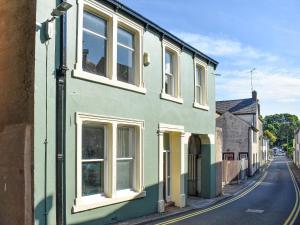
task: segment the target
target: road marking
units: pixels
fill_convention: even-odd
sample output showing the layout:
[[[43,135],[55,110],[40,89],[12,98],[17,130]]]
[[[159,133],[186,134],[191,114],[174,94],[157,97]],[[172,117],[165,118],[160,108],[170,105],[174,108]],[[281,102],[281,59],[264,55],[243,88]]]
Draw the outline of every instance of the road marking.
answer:
[[[266,177],[268,173],[267,171],[259,180],[258,182],[253,185],[253,186],[237,196],[234,197],[228,200],[218,204],[205,209],[195,211],[195,212],[189,214],[176,218],[156,224],[157,225],[165,225],[181,221],[195,216],[200,215],[213,210],[221,207],[231,203],[238,200],[246,195],[252,191],[258,186],[259,186]]]
[[[246,212],[249,213],[258,213],[262,214],[264,211],[265,210],[255,209],[247,209]]]
[[[295,221],[298,216],[300,209],[300,201],[299,203],[300,191],[298,185],[292,172],[287,162],[286,162],[291,178],[292,179],[295,191],[295,197],[296,199],[295,204],[292,211],[286,220],[284,224],[285,225],[293,225]]]

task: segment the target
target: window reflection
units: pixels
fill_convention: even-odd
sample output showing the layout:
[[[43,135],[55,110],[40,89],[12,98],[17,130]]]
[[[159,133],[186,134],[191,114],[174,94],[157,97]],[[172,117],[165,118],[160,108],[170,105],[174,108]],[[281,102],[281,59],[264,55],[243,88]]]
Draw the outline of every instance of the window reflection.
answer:
[[[82,67],[84,71],[102,76],[106,76],[106,61],[107,55],[106,51],[107,45],[107,22],[103,19],[88,12],[84,11],[83,20],[83,32]]]
[[[135,69],[134,71],[135,64],[134,59],[135,55],[134,48],[134,35],[131,33],[119,27],[118,30],[118,36],[117,57],[117,79],[120,81],[132,84],[135,84]]]

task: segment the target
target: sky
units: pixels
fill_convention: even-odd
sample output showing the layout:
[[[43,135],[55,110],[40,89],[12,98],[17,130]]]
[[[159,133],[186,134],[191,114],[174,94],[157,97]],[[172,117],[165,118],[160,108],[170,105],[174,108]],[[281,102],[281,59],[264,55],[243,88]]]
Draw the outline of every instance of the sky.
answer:
[[[219,62],[216,73],[222,74],[216,77],[216,100],[251,98],[251,91],[250,70],[254,68],[253,77],[253,88],[257,91],[261,106],[261,112],[263,116],[279,113],[290,113],[300,116],[300,0],[295,0],[192,0],[119,0],[124,4],[164,28],[207,55]]]

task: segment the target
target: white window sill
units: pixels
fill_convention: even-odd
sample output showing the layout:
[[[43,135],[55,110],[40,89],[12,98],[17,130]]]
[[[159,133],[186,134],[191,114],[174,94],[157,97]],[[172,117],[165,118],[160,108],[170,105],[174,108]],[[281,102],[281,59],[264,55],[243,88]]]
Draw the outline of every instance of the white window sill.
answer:
[[[95,82],[111,86],[115,87],[132,91],[144,94],[146,94],[146,89],[143,87],[139,87],[135,85],[123,82],[116,80],[112,80],[106,77],[105,77],[80,70],[75,69],[74,71],[73,69],[73,77],[74,77]]]
[[[204,110],[209,111],[209,106],[205,105],[202,105],[196,102],[194,102],[193,106],[196,108]]]
[[[106,206],[114,204],[132,200],[144,197],[146,196],[146,191],[141,192],[127,191],[125,192],[127,193],[117,193],[115,197],[111,198],[108,198],[101,195],[95,195],[87,196],[75,199],[75,204],[73,205],[72,212],[74,213],[92,209]]]
[[[161,99],[163,99],[174,102],[181,104],[183,104],[183,99],[181,98],[175,97],[165,93],[161,93]]]

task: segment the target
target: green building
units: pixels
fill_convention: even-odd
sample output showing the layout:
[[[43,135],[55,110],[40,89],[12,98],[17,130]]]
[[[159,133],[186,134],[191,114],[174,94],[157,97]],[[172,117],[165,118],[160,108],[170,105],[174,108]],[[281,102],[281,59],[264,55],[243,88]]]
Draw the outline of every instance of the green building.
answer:
[[[20,216],[15,216],[7,209],[1,209],[3,219],[13,225],[25,220],[29,224],[108,224],[157,212],[164,212],[167,206],[173,204],[178,207],[185,207],[189,195],[210,198],[216,196],[215,117],[215,71],[217,62],[137,13],[114,0],[67,0],[73,6],[64,5],[53,11],[60,2],[53,0],[29,0],[27,1],[9,1],[6,15],[16,23],[22,23],[24,27],[17,26],[8,30],[8,34],[15,34],[19,37],[18,41],[8,38],[6,45],[13,52],[8,56],[1,52],[1,57],[17,61],[0,64],[0,69],[9,66],[12,70],[3,70],[6,77],[0,85],[3,93],[0,97],[4,111],[0,119],[0,144],[8,146],[6,150],[1,150],[1,159],[11,157],[16,153],[20,154],[24,174],[19,178],[7,178],[15,181],[25,198],[19,197],[13,192],[0,193],[0,197],[9,202],[9,197],[27,207],[13,206],[22,211]],[[12,169],[1,170],[2,176],[18,172]],[[13,168],[13,162],[0,164],[1,168]],[[51,20],[51,16],[59,16],[60,10],[67,10],[65,15]],[[17,144],[22,136],[25,142]],[[25,46],[15,47],[19,42]],[[12,18],[17,12],[18,18]]]

